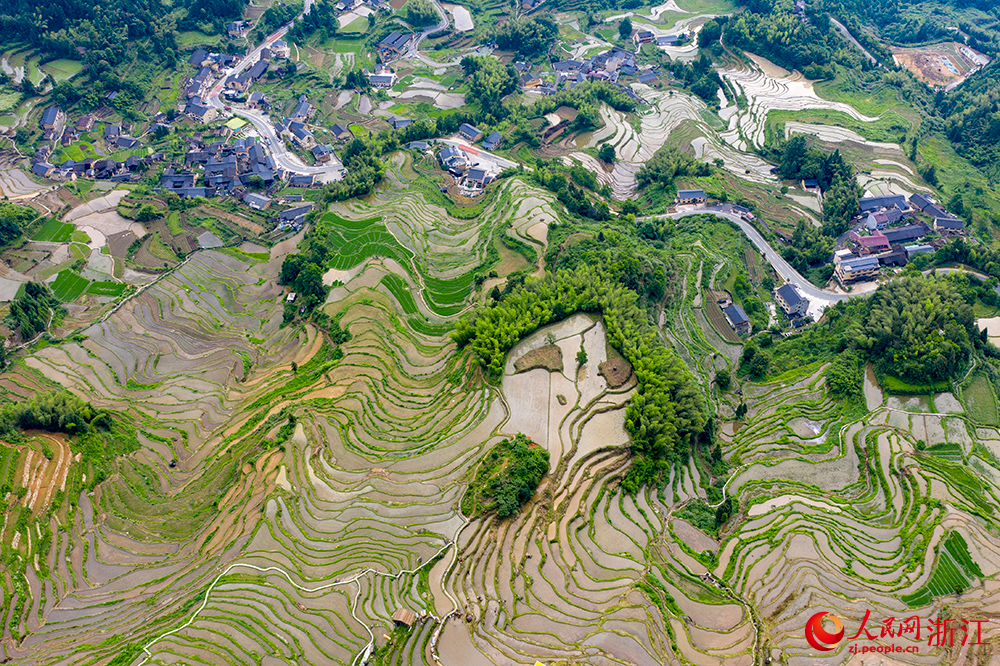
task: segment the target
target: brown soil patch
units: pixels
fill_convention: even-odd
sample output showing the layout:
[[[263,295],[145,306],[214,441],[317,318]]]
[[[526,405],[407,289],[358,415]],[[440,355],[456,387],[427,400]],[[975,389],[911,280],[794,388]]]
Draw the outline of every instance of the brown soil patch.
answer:
[[[610,388],[616,388],[622,386],[629,380],[633,373],[633,369],[629,361],[622,356],[613,346],[607,344],[607,360],[599,365],[599,375],[605,378]]]
[[[133,261],[140,267],[154,269],[164,269],[176,263],[176,261],[170,261],[157,257],[150,252],[148,247],[153,237],[152,233],[144,239],[142,244],[133,257]]]
[[[399,11],[405,4],[406,0],[390,0],[389,4],[394,10]]]
[[[335,385],[314,391],[304,396],[301,400],[307,400],[317,398],[321,398],[334,399],[342,396],[346,391],[347,387]]]
[[[132,231],[125,231],[107,236],[107,242],[111,256],[124,259],[127,255],[128,249],[137,237]]]
[[[525,372],[537,368],[544,368],[552,372],[557,372],[562,370],[563,366],[562,351],[560,347],[556,345],[547,345],[527,352],[515,361],[514,366],[517,373]]]
[[[892,48],[894,59],[901,65],[913,73],[919,79],[934,86],[945,86],[965,78],[973,68],[978,65],[961,52],[962,45],[955,42],[951,42],[916,48]]]
[[[54,455],[49,461],[40,450],[28,449],[19,478],[15,479],[18,484],[28,488],[28,492],[24,499],[25,505],[35,514],[50,506],[56,490],[65,490],[65,484],[72,458],[72,454],[65,437],[60,434],[30,432],[26,434],[42,440],[51,448]]]
[[[556,115],[563,119],[571,122],[576,120],[579,112],[575,109],[570,107],[564,106],[560,106],[555,112]]]
[[[715,299],[710,297],[710,292],[706,291],[704,302],[704,311],[709,321],[719,335],[725,340],[736,343],[740,342],[739,336],[730,326],[724,314]]]

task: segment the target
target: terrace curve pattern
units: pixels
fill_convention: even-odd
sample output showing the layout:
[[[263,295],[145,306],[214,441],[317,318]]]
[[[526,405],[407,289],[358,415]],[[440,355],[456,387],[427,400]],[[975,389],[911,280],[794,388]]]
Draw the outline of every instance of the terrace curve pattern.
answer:
[[[521,663],[696,664],[812,663],[801,626],[817,610],[833,611],[853,631],[869,607],[874,617],[936,616],[946,604],[953,617],[996,617],[1000,542],[994,530],[1000,475],[997,414],[970,402],[974,390],[906,401],[882,396],[871,385],[869,409],[848,408],[828,396],[820,364],[802,369],[774,385],[743,385],[747,415],[736,421],[736,395],[704,392],[717,416],[717,439],[731,471],[718,489],[735,502],[734,517],[716,532],[698,523],[696,508],[709,498],[709,471],[696,456],[674,465],[664,486],[627,496],[614,481],[630,464],[623,416],[635,379],[610,386],[597,366],[611,356],[601,319],[578,314],[526,337],[512,351],[498,386],[484,383],[471,356],[450,342],[447,323],[473,303],[468,274],[490,260],[502,235],[533,249],[539,271],[549,224],[560,219],[549,195],[512,177],[469,219],[413,186],[406,161],[395,160],[386,186],[368,201],[336,206],[321,223],[345,248],[328,268],[333,289],[324,310],[352,335],[338,348],[315,326],[281,327],[284,292],[274,282],[282,260],[300,238],[275,245],[266,261],[213,251],[201,252],[76,340],[39,349],[0,376],[0,384],[14,396],[59,387],[135,417],[142,448],[119,462],[116,473],[93,492],[80,494],[66,524],[53,523],[46,564],[31,562],[17,594],[1,599],[6,621],[2,657],[19,664],[101,663],[124,653],[132,664],[419,664],[453,666]],[[661,333],[706,387],[715,373],[735,367],[741,350],[712,328],[700,288],[750,246],[743,235],[720,222],[726,243],[682,243],[677,251],[677,297],[661,319]],[[461,498],[478,462],[496,442],[520,431],[550,452],[550,471],[527,506],[507,520],[461,514]],[[562,350],[563,367],[516,372],[515,360],[552,339]],[[955,653],[925,647],[918,663],[955,663]],[[850,656],[840,647],[829,663],[845,663]],[[589,361],[577,367],[574,353],[583,346]]]

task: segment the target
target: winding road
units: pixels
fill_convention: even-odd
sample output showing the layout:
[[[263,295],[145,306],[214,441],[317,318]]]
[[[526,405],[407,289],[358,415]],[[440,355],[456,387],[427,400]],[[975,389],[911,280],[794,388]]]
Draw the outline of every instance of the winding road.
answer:
[[[830,20],[839,34],[863,52],[864,55],[874,64],[878,65],[879,63],[877,59],[868,51],[857,40],[843,24],[831,16]]]
[[[278,136],[267,114],[249,109],[233,107],[232,113],[248,120],[261,136],[269,142],[268,148],[277,168],[296,174],[312,175],[322,182],[340,180],[346,172],[341,161],[335,155],[328,163],[312,166],[305,165],[297,155],[287,148],[284,141]],[[254,49],[236,66],[228,70],[210,91],[207,102],[212,107],[222,110],[226,105],[221,96],[227,81],[231,78],[237,76],[259,60],[261,51],[286,34],[291,27],[291,23],[286,23]]]
[[[673,213],[666,216],[674,219],[701,214],[713,215],[727,219],[738,226],[764,256],[781,278],[796,286],[802,295],[810,300],[808,314],[817,319],[828,306],[840,301],[862,294],[843,294],[826,291],[815,286],[790,265],[767,241],[756,228],[734,212],[730,204],[717,204],[702,206],[685,206],[683,211]],[[661,216],[654,216],[648,219],[654,219]]]

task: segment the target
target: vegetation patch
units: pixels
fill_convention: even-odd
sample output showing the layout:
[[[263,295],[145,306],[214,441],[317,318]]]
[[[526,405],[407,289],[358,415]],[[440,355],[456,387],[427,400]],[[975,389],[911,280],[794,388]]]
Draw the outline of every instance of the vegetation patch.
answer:
[[[69,241],[75,228],[72,224],[62,222],[55,218],[50,218],[36,233],[31,240],[43,242],[53,242],[60,243]]]
[[[974,578],[983,577],[979,566],[972,557],[967,543],[962,535],[953,531],[942,541],[932,573],[926,584],[911,594],[902,596],[901,599],[912,608],[922,607],[928,604],[936,597],[961,593],[969,588]]]
[[[462,512],[471,517],[495,512],[498,518],[505,518],[514,513],[530,499],[548,470],[550,453],[519,432],[513,439],[506,439],[497,444],[484,458],[462,501]]]
[[[63,303],[76,301],[87,289],[90,281],[70,270],[63,270],[58,275],[52,285],[53,295]]]
[[[515,372],[519,373],[538,368],[544,368],[552,372],[562,371],[563,365],[562,350],[558,345],[550,344],[539,348],[529,351],[516,360],[514,364]]]

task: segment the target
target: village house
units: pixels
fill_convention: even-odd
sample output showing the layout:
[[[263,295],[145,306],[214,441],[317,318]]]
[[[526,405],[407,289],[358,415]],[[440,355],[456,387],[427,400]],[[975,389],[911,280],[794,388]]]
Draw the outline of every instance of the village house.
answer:
[[[459,134],[464,138],[474,143],[483,138],[484,134],[481,130],[467,123],[462,123],[459,128]]]
[[[859,206],[861,213],[865,214],[894,207],[904,211],[908,209],[905,197],[901,195],[889,195],[886,196],[863,198],[859,201]]]
[[[707,197],[703,189],[694,189],[692,190],[679,190],[676,196],[674,203],[678,205],[695,204],[701,204],[707,202]]]
[[[806,314],[808,307],[808,299],[804,298],[794,284],[787,283],[774,290],[775,301],[785,313],[788,318],[802,317]]]
[[[312,149],[312,153],[314,157],[318,162],[325,163],[330,161],[334,155],[332,147],[327,144],[317,144]]]
[[[346,127],[339,123],[335,123],[330,129],[330,132],[337,141],[347,141],[353,138],[353,133]]]
[[[731,303],[722,309],[730,326],[738,334],[743,335],[751,332],[752,326],[750,321],[742,307],[736,303]]]
[[[413,34],[403,34],[397,31],[393,31],[379,43],[378,47],[379,53],[389,57],[401,55],[406,52],[410,42],[414,36]]]
[[[255,193],[249,193],[243,198],[243,202],[247,204],[251,209],[258,210],[263,210],[270,204],[271,200],[268,196]]]
[[[500,144],[503,138],[501,134],[497,132],[491,132],[483,142],[482,146],[485,150],[490,151],[495,150]]]
[[[396,82],[397,77],[392,69],[385,65],[378,65],[373,72],[367,73],[369,83],[372,87],[379,88],[391,88]]]
[[[841,261],[835,268],[835,275],[841,283],[845,284],[873,279],[877,277],[879,272],[880,263],[877,257],[873,256],[866,256],[848,260]]]

